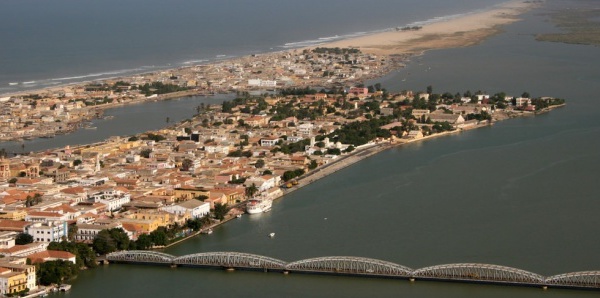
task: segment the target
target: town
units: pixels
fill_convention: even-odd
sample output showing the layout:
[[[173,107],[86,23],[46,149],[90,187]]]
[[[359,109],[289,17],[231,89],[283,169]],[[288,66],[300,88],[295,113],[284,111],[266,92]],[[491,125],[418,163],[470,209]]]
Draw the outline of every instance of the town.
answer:
[[[564,104],[564,100],[546,97],[534,98],[525,92],[519,96],[511,96],[501,92],[491,95],[485,92],[435,93],[431,85],[422,92],[405,91],[391,94],[379,84],[365,86],[358,82],[380,71],[369,72],[369,69],[391,67],[390,59],[369,57],[348,49],[321,49],[295,53],[293,64],[280,53],[263,55],[263,65],[250,64],[251,57],[205,66],[192,67],[176,73],[159,74],[75,87],[68,86],[33,96],[12,96],[4,101],[4,131],[19,132],[19,137],[36,136],[23,130],[30,127],[36,130],[60,127],[60,123],[80,123],[98,111],[86,106],[152,99],[161,90],[169,96],[190,90],[181,88],[194,86],[194,92],[238,92],[237,98],[218,105],[199,105],[193,118],[160,130],[147,132],[132,136],[116,136],[99,143],[13,156],[0,151],[0,256],[0,293],[5,294],[41,293],[52,287],[60,287],[81,269],[95,267],[106,253],[131,249],[159,249],[202,233],[208,234],[218,225],[241,216],[245,211],[245,203],[252,199],[274,200],[332,171],[338,166],[361,158],[361,152],[376,152],[394,146],[489,125],[508,118],[539,113]],[[282,78],[294,72],[293,83],[281,85]],[[276,90],[262,93],[253,90]],[[226,73],[212,76],[208,73]]]
[[[212,64],[191,66],[117,79],[51,88],[35,91],[0,96],[0,141],[30,139],[38,137],[50,137],[71,132],[77,129],[95,129],[87,124],[90,120],[101,117],[104,109],[122,105],[194,95],[211,95],[222,93],[249,92],[268,89],[314,86],[331,87],[340,87],[379,76],[401,66],[401,61],[407,57],[401,55],[385,57],[362,53],[353,49],[337,49],[317,48],[312,50],[294,51],[260,54],[216,62]]]

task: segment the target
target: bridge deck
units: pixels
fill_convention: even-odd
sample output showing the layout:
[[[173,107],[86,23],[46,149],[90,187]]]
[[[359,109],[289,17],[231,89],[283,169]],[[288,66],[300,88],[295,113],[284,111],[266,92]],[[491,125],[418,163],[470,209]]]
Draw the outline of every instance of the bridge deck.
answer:
[[[177,266],[211,267],[279,272],[327,274],[351,276],[360,276],[417,280],[445,281],[492,284],[552,288],[591,289],[600,290],[600,271],[587,271],[568,273],[547,277],[531,272],[520,269],[496,265],[475,263],[462,263],[431,266],[415,270],[405,266],[382,260],[358,257],[338,256],[314,258],[287,263],[281,260],[259,255],[235,252],[210,252],[186,255],[178,257],[160,252],[150,251],[123,251],[107,254],[106,260],[113,262],[151,264]]]

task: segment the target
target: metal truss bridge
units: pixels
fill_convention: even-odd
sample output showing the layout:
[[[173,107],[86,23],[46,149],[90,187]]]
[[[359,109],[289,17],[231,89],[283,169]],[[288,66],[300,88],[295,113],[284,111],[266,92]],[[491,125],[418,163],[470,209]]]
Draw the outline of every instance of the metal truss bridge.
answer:
[[[600,271],[586,271],[561,274],[547,277],[531,272],[515,268],[496,265],[476,263],[462,263],[439,265],[416,269],[386,261],[360,257],[336,256],[314,258],[290,262],[259,255],[235,252],[209,252],[186,255],[177,257],[169,254],[153,251],[137,251],[123,251],[111,253],[106,256],[106,260],[117,263],[126,263],[176,266],[189,267],[202,267],[223,268],[229,270],[256,270],[268,272],[299,273],[306,273],[374,277],[407,279],[411,281],[420,280],[449,281],[527,286],[549,288],[600,289]]]

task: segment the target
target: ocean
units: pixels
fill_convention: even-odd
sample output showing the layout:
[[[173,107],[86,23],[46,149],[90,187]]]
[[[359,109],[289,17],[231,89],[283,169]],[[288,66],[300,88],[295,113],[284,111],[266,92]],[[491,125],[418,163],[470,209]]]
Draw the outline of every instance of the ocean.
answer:
[[[0,94],[29,90],[69,83],[102,79],[210,62],[233,57],[269,51],[279,51],[392,29],[410,24],[420,24],[485,9],[502,2],[497,0],[426,1],[420,0],[378,0],[370,1],[348,0],[316,0],[294,1],[260,0],[249,1],[239,0],[220,1],[212,0],[197,1],[183,0],[164,1],[160,0],[99,1],[79,0],[36,1],[32,0],[8,0],[0,2]]]

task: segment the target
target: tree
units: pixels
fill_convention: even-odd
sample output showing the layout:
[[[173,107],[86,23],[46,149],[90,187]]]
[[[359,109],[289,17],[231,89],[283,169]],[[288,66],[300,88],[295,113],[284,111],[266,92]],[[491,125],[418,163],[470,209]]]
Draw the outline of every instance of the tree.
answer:
[[[182,170],[185,171],[189,171],[193,165],[194,163],[191,159],[187,159],[187,158],[183,160],[182,165]]]
[[[93,268],[97,266],[95,253],[87,244],[83,243],[78,243],[66,241],[62,241],[60,242],[51,242],[48,246],[48,250],[55,250],[66,251],[72,253],[76,256],[76,263],[81,267]]]
[[[25,233],[20,233],[16,236],[15,240],[15,244],[19,245],[23,245],[28,244],[33,242],[34,240],[33,236],[30,235]]]
[[[110,235],[112,239],[115,244],[115,248],[118,250],[126,250],[129,246],[130,239],[129,238],[125,231],[121,228],[114,228],[109,230]]]
[[[108,253],[116,251],[116,246],[114,241],[111,236],[109,231],[107,230],[101,230],[96,236],[93,241],[92,246],[94,250],[95,251],[99,254],[104,255]]]
[[[11,178],[8,182],[11,184],[15,184],[18,180],[17,178]]]
[[[433,91],[433,87],[430,85],[428,86],[427,87],[427,93],[431,95]]]
[[[38,276],[42,285],[59,284],[63,283],[63,281],[68,280],[74,277],[78,274],[79,271],[78,266],[69,261],[61,260],[57,260],[53,261],[49,261],[39,264]]]
[[[140,152],[140,156],[144,157],[145,158],[149,158],[150,156],[151,151],[152,153],[152,149],[145,149]]]
[[[527,92],[523,92],[525,93],[522,93],[521,97],[526,98],[530,98],[530,94]]]
[[[167,235],[166,230],[164,227],[160,227],[154,231],[150,233],[149,237],[154,245],[157,246],[163,246],[167,245],[169,241]]]
[[[311,160],[310,164],[309,164],[308,168],[312,170],[318,167],[318,162],[317,164],[316,160]]]
[[[194,198],[195,199],[200,201],[204,201],[209,198],[208,196],[204,195],[199,195]]]
[[[136,249],[144,250],[148,249],[152,247],[152,242],[150,236],[146,234],[141,234],[135,242]]]
[[[83,163],[80,159],[76,159],[78,160],[73,161],[73,165],[76,166],[78,166],[82,164]]]
[[[261,168],[264,167],[265,163],[266,162],[262,159],[258,159],[255,164],[256,169],[257,168]]]
[[[258,191],[258,189],[254,183],[251,183],[253,184],[245,188],[245,193],[247,197],[253,197]]]
[[[216,203],[214,206],[214,212],[215,218],[220,219],[218,220],[223,220],[228,211],[229,211],[228,204],[226,204]]]

